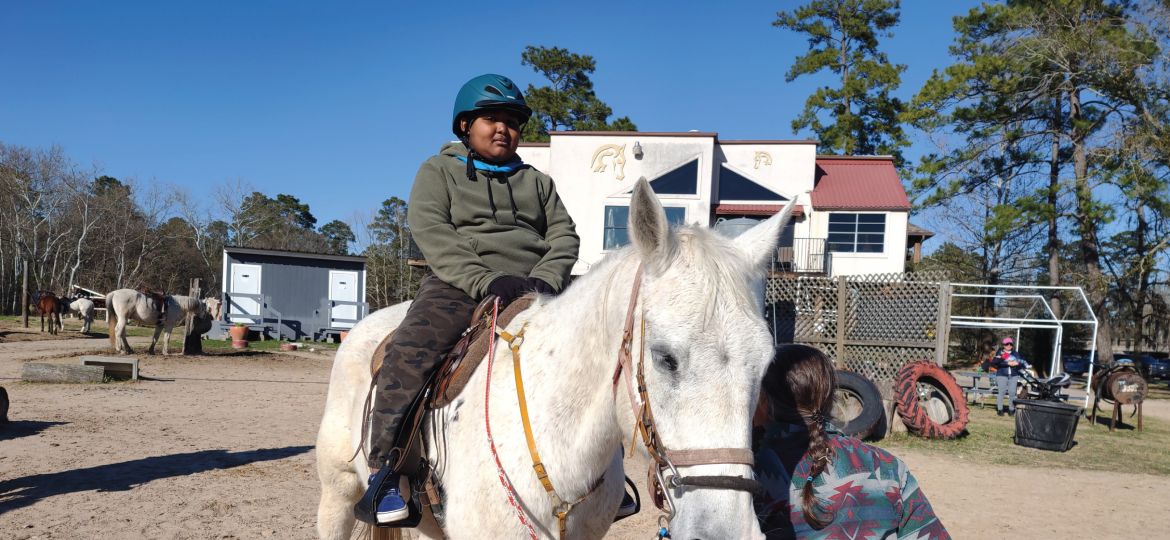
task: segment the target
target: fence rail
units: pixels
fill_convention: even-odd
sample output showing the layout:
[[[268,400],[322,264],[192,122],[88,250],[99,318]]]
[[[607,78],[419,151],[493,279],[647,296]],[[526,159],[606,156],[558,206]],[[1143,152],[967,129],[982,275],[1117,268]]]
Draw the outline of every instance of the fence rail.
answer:
[[[793,238],[791,244],[778,247],[772,261],[772,273],[821,274],[831,274],[831,256],[826,250],[826,238]]]
[[[777,343],[803,343],[822,350],[841,368],[852,370],[873,380],[887,393],[898,369],[908,361],[926,359],[941,364],[946,358],[951,288],[944,274],[921,273],[917,274],[888,274],[841,277],[776,275],[766,281],[766,314],[770,320]]]

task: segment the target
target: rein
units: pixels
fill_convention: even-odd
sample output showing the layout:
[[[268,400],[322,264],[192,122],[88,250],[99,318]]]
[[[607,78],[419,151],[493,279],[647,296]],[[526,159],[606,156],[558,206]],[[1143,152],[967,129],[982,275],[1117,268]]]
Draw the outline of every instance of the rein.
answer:
[[[625,378],[636,429],[654,462],[649,466],[648,475],[656,506],[666,513],[659,517],[659,538],[669,537],[666,528],[676,511],[669,488],[680,489],[684,487],[743,491],[755,494],[762,492],[762,485],[753,479],[727,475],[703,476],[683,476],[677,467],[717,464],[733,464],[754,465],[754,454],[746,448],[669,449],[661,440],[651,408],[644,372],[645,346],[645,316],[643,312],[640,328],[640,349],[636,375],[638,384],[636,393],[631,375]],[[537,449],[529,418],[521,368],[520,348],[523,343],[527,323],[514,335],[497,326],[498,299],[492,317],[492,338],[488,348],[487,387],[485,391],[485,421],[487,437],[501,483],[507,493],[508,500],[532,540],[538,536],[520,505],[518,495],[502,468],[491,433],[489,404],[491,373],[497,336],[508,342],[512,355],[516,390],[522,423],[533,469],[551,501],[554,515],[558,521],[559,538],[564,539],[567,533],[567,518],[572,509],[600,487],[604,476],[598,479],[583,496],[572,502],[565,501],[557,492]],[[617,363],[612,380],[614,399],[623,370],[633,375],[632,349],[635,315],[644,271],[640,264],[636,273],[626,317]]]

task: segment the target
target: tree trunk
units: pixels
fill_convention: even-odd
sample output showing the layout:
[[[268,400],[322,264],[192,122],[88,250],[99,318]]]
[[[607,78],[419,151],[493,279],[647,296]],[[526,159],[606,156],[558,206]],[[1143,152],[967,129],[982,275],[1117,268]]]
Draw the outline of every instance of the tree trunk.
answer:
[[[1132,352],[1136,355],[1140,355],[1145,350],[1144,339],[1145,308],[1148,300],[1149,281],[1151,273],[1151,267],[1154,262],[1148,253],[1149,249],[1146,243],[1149,225],[1144,212],[1145,208],[1140,196],[1135,210],[1136,218],[1134,254],[1137,260],[1135,262],[1138,266],[1138,290],[1132,301],[1132,313],[1133,323],[1135,327],[1133,335],[1134,343]]]
[[[1084,120],[1081,109],[1080,90],[1074,87],[1068,94],[1070,109],[1069,119],[1073,149],[1077,227],[1080,238],[1081,256],[1087,276],[1087,285],[1090,304],[1098,320],[1097,341],[1098,358],[1104,362],[1111,362],[1113,357],[1112,346],[1112,326],[1107,307],[1107,284],[1101,268],[1100,248],[1096,221],[1098,217],[1094,207],[1094,200],[1088,176],[1088,161],[1085,128],[1081,125]]]
[[[1058,196],[1060,185],[1060,172],[1061,166],[1060,155],[1061,109],[1060,98],[1056,97],[1054,101],[1051,121],[1052,137],[1049,178],[1049,189],[1047,194],[1048,212],[1047,221],[1048,228],[1046,249],[1048,253],[1049,286],[1060,286],[1060,243],[1058,225]],[[1049,304],[1056,318],[1062,318],[1061,297],[1054,293]]]

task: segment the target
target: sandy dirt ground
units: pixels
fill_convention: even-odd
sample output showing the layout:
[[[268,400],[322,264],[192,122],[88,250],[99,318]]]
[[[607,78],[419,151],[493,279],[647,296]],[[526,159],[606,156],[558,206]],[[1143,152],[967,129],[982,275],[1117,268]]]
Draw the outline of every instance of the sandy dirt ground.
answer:
[[[45,342],[0,344],[0,385],[7,387],[11,399],[10,424],[0,429],[0,538],[151,538],[313,538],[318,488],[312,447],[325,396],[331,357],[313,354],[283,355],[258,354],[191,357],[140,356],[143,381],[92,385],[30,384],[18,381],[23,361],[54,356],[56,362],[71,363],[80,352],[101,349],[104,340],[77,340]],[[986,466],[930,455],[901,452],[955,538],[1132,538],[1170,529],[1168,478],[1154,475]],[[618,524],[611,531],[611,538],[649,538],[655,533],[655,514],[647,507],[642,514]],[[1170,418],[1170,403],[1147,407],[1147,414]],[[644,462],[633,458],[628,467],[633,478],[644,478]]]

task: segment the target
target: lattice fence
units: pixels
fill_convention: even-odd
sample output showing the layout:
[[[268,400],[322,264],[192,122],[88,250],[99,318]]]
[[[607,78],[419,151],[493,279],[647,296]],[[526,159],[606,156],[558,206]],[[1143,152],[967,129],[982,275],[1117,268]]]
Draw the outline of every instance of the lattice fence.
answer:
[[[898,369],[910,360],[927,359],[941,363],[945,359],[950,302],[950,286],[944,272],[829,277],[797,276],[775,276],[766,281],[767,314],[777,343],[802,343],[822,349],[840,367],[857,372],[875,381],[884,390],[893,380]]]

